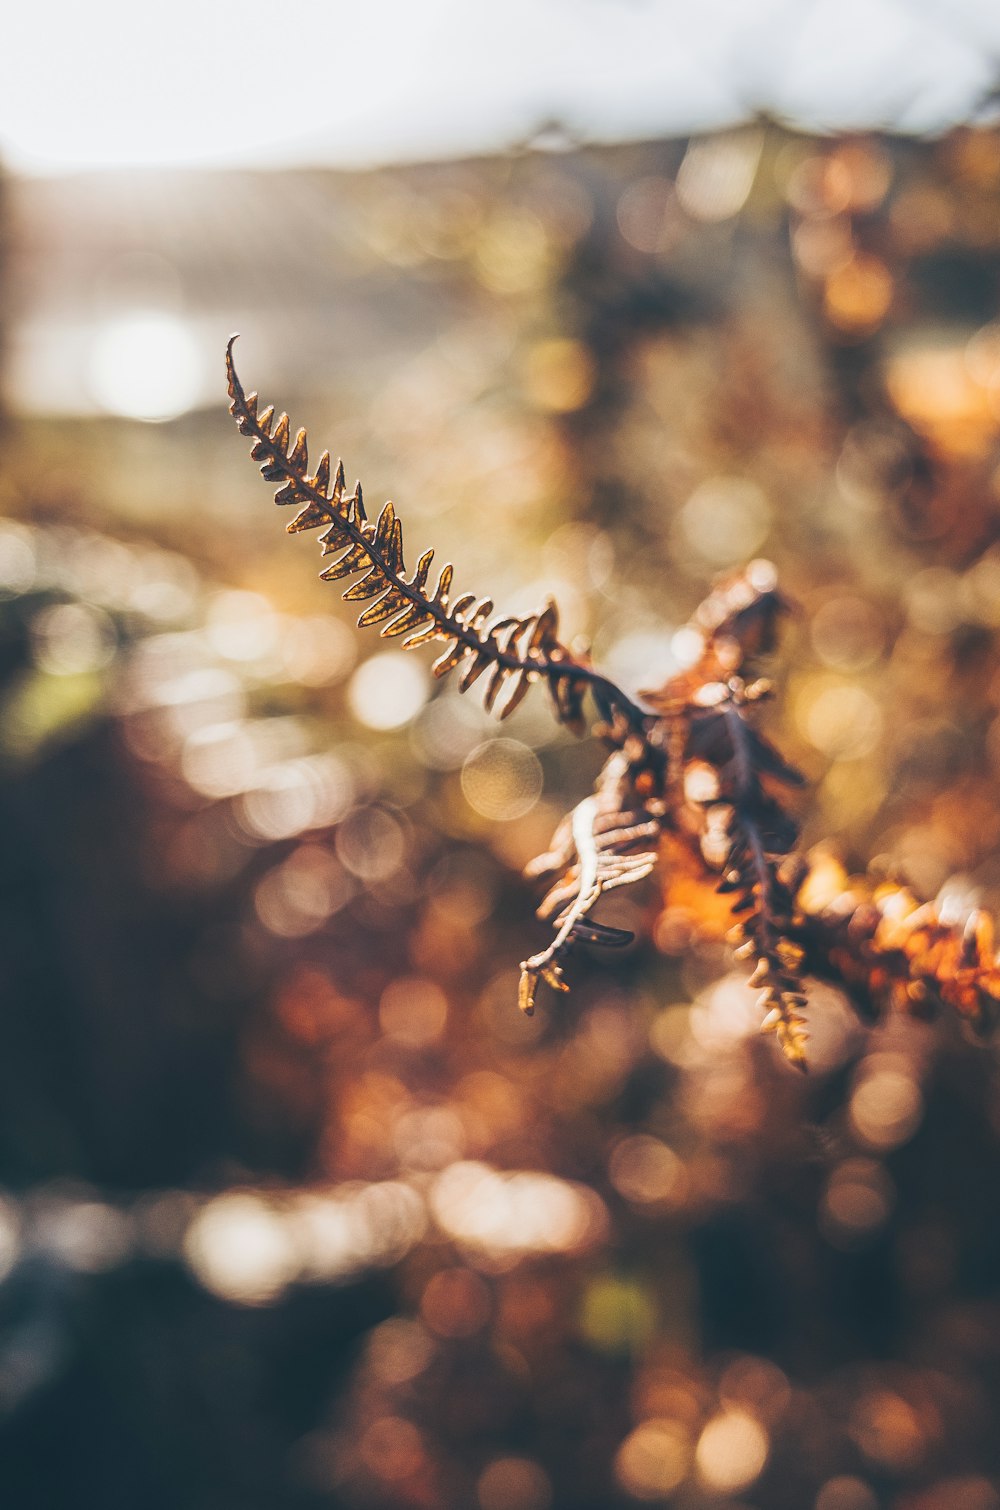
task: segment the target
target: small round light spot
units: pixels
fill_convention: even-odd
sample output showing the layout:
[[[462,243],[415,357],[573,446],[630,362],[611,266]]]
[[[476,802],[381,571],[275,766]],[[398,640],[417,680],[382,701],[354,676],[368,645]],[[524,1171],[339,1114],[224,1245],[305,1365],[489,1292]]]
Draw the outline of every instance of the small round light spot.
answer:
[[[401,651],[386,651],[373,656],[361,664],[354,673],[348,687],[348,700],[354,716],[368,728],[384,731],[400,728],[410,722],[425,704],[429,689],[427,672],[419,660]]]
[[[530,1459],[509,1457],[496,1459],[481,1474],[477,1484],[477,1494],[481,1510],[547,1510],[553,1500],[550,1480],[542,1467]]]
[[[543,778],[541,765],[534,753],[520,741],[501,738],[485,742],[472,751],[463,764],[461,778],[463,793],[471,808],[481,816],[493,821],[510,821],[522,817],[533,808],[542,792]]]
[[[704,1428],[696,1449],[696,1463],[702,1483],[709,1489],[724,1493],[737,1492],[751,1484],[760,1474],[766,1462],[769,1450],[768,1433],[757,1418],[741,1410],[727,1410],[713,1417]]]
[[[88,370],[88,384],[95,401],[107,412],[125,417],[154,422],[175,418],[192,407],[198,398],[202,379],[201,352],[187,324],[174,316],[157,311],[138,311],[112,319],[100,330],[93,345]]]
[[[643,1422],[625,1439],[616,1455],[615,1468],[618,1479],[628,1493],[640,1500],[660,1500],[674,1491],[687,1475],[691,1458],[691,1444],[686,1430],[680,1422],[668,1418],[658,1419],[654,1418]]]

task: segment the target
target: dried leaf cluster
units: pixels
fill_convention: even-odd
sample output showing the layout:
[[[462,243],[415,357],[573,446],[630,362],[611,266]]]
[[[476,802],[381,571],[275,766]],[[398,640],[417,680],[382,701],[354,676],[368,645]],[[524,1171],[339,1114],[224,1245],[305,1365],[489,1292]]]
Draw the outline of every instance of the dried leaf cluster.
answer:
[[[411,647],[437,641],[443,648],[432,669],[438,678],[459,669],[462,692],[486,675],[484,705],[504,719],[519,705],[534,682],[545,683],[557,721],[582,734],[587,693],[598,715],[593,731],[610,752],[592,793],[561,821],[548,850],[528,867],[528,875],[549,883],[537,913],[554,931],[548,946],[522,962],[519,1001],[523,1012],[533,1013],[540,982],[566,992],[565,960],[580,943],[614,950],[632,942],[633,934],[592,916],[604,892],[635,884],[659,870],[669,891],[671,862],[681,853],[695,856],[704,882],[729,901],[729,939],[760,995],[763,1032],[773,1032],[786,1059],[801,1070],[807,1068],[806,979],[809,974],[835,977],[871,1009],[949,1006],[980,1027],[1000,997],[1000,975],[989,918],[951,919],[894,883],[852,882],[829,856],[796,854],[799,826],[786,801],[804,779],[757,727],[757,711],[772,693],[771,683],[757,674],[758,659],[774,650],[787,604],[770,563],[758,561],[718,583],[693,618],[686,641],[696,649],[687,668],[636,701],[558,639],[558,611],[552,601],[528,617],[496,615],[492,598],[452,593],[453,566],[444,564],[430,588],[434,550],[423,551],[411,575],[405,565],[401,524],[392,501],[370,522],[359,482],[348,492],[343,465],[324,451],[311,472],[304,429],[291,440],[290,420],[243,390],[232,356],[234,336],[227,349],[230,407],[265,480],[278,485],[274,502],[299,508],[287,531],[322,529],[323,554],[337,557],[320,575],[327,581],[355,577],[344,600],[369,603],[357,621]]]

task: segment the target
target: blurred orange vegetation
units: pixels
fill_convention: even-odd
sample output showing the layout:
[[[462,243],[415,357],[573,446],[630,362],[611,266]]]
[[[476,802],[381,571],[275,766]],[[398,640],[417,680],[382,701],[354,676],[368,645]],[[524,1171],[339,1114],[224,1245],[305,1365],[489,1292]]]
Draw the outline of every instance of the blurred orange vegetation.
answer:
[[[660,883],[611,894],[599,918],[639,937],[609,964],[580,950],[571,994],[522,1019],[513,962],[543,943],[521,868],[592,785],[599,757],[527,698],[499,736],[477,705],[431,683],[425,662],[357,636],[302,543],[283,539],[219,407],[151,427],[124,419],[20,420],[10,433],[0,529],[3,785],[39,880],[9,862],[9,986],[17,1021],[49,1024],[46,1043],[12,1037],[5,1086],[13,1108],[25,1066],[57,1056],[32,1153],[18,1137],[0,1213],[0,1269],[38,1255],[96,1285],[165,1265],[189,1278],[185,1359],[234,1356],[236,1373],[275,1384],[217,1391],[225,1441],[261,1440],[245,1502],[394,1510],[567,1510],[664,1503],[686,1510],[998,1510],[999,1233],[991,1194],[1000,1171],[997,1052],[983,996],[1000,997],[990,918],[1000,910],[996,784],[1000,750],[1000,135],[983,127],[929,143],[872,136],[818,141],[757,124],[708,139],[342,176],[241,180],[239,256],[211,248],[200,273],[251,333],[254,309],[312,429],[400,506],[415,546],[433,536],[512,613],[555,595],[569,639],[630,691],[664,684],[696,659],[688,622],[715,575],[766,553],[796,603],[765,728],[808,777],[798,909],[831,945],[835,970],[808,980],[810,1077],[790,1075],[725,944],[730,905],[683,844],[666,840]],[[313,336],[290,291],[297,279],[343,308],[343,344],[325,307]],[[179,232],[149,247],[199,290],[197,260]],[[260,1326],[296,1328],[295,1362],[275,1362]],[[297,195],[324,249],[286,230]],[[28,1396],[30,1349],[3,1365]],[[283,322],[302,340],[301,366],[277,333]],[[56,1110],[65,1082],[87,1088]],[[958,1010],[932,1018],[932,995]]]

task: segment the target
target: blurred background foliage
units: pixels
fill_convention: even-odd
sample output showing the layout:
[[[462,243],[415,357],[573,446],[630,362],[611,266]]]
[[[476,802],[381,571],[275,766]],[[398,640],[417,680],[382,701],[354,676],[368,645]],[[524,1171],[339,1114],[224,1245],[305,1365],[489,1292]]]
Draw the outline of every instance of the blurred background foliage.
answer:
[[[516,962],[544,939],[520,870],[594,778],[601,751],[556,729],[539,694],[499,731],[474,700],[431,687],[426,660],[356,633],[306,541],[288,540],[224,410],[224,339],[239,328],[241,374],[362,475],[369,500],[396,499],[412,546],[434,545],[502,606],[527,611],[552,592],[568,627],[629,690],[655,685],[677,667],[686,621],[717,572],[765,554],[798,606],[782,654],[771,734],[809,776],[804,843],[827,845],[832,886],[869,865],[962,913],[1000,905],[1000,322],[1000,132],[963,127],[934,142],[872,134],[817,139],[765,122],[696,139],[556,150],[393,170],[125,174],[5,185],[6,394],[0,535],[0,981],[0,1488],[13,1506],[558,1510],[668,1503],[684,1510],[995,1510],[1000,1504],[1000,1175],[997,1055],[949,1022],[864,1022],[834,986],[812,988],[812,1073],[804,1084],[756,1034],[754,1001],[720,945],[718,907],[684,874],[609,904],[602,916],[639,934],[625,960],[577,959],[573,996],[519,1017]]]

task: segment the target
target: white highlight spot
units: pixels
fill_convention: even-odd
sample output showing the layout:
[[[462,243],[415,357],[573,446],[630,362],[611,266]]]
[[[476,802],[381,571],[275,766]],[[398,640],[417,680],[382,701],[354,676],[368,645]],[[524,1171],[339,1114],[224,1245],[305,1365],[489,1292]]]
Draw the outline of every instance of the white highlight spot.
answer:
[[[87,368],[87,383],[94,400],[110,414],[152,422],[175,418],[195,405],[201,388],[201,362],[199,349],[187,325],[175,316],[155,311],[136,311],[110,320],[100,330],[93,343]]]
[[[426,701],[429,689],[427,672],[419,661],[401,651],[387,651],[372,656],[358,667],[351,679],[348,690],[348,701],[356,718],[371,729],[385,731],[400,728],[414,718]]]
[[[194,1273],[205,1288],[227,1300],[250,1305],[266,1303],[276,1298],[299,1271],[300,1262],[294,1241],[279,1211],[258,1195],[247,1192],[230,1192],[213,1198],[195,1218],[184,1239],[185,1256]]]

